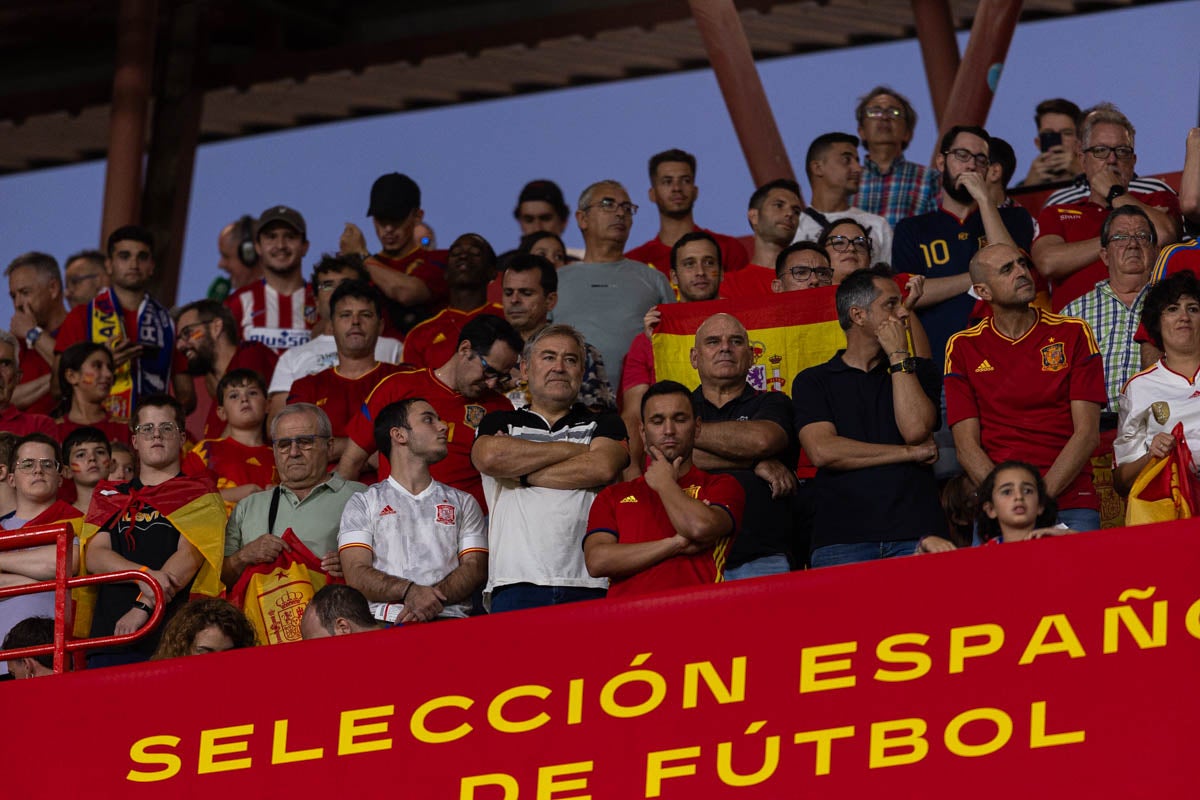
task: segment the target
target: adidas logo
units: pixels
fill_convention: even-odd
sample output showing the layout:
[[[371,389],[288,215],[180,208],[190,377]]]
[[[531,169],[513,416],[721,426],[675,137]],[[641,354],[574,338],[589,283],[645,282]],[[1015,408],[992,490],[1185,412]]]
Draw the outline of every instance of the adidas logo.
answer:
[[[633,495],[629,495],[625,497],[620,501],[621,504],[628,503],[634,503],[638,502],[636,497]]]
[[[392,515],[396,514],[396,511],[389,505],[387,505],[380,511],[379,516]]]
[[[977,373],[994,371],[994,369],[986,358],[974,371]]]

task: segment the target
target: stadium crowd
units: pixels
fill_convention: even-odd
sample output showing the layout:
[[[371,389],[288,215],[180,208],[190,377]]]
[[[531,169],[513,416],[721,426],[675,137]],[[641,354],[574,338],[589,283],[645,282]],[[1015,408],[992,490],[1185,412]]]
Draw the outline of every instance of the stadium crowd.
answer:
[[[275,620],[300,639],[778,574],[798,570],[1099,529],[1148,468],[1178,450],[1178,432],[1200,447],[1200,245],[1187,231],[1200,221],[1200,128],[1188,133],[1180,192],[1136,173],[1135,127],[1116,107],[1047,100],[1036,107],[1037,152],[1022,185],[1054,188],[1036,217],[1007,193],[1018,167],[1013,147],[976,126],[951,127],[928,167],[906,159],[917,116],[902,94],[878,85],[856,105],[856,132],[816,136],[804,157],[812,202],[786,177],[759,186],[748,199],[749,243],[696,224],[697,158],[673,148],[648,159],[648,198],[658,216],[658,235],[635,248],[627,241],[638,206],[621,183],[601,179],[582,190],[573,213],[556,183],[539,178],[522,188],[513,212],[521,237],[508,253],[469,231],[436,250],[416,182],[399,172],[379,176],[368,193],[378,250],[350,223],[333,252],[310,259],[305,216],[284,204],[232,222],[218,233],[221,275],[206,296],[171,309],[147,292],[156,267],[152,236],[133,223],[111,232],[103,251],[81,251],[64,262],[37,251],[14,257],[5,272],[16,312],[0,334],[0,529],[70,523],[77,536],[69,569],[79,574],[137,570],[161,586],[162,620],[147,637],[90,652],[89,668],[263,644],[245,604],[245,581],[299,560],[315,574],[312,600]],[[836,317],[845,342],[783,385],[754,386],[756,352],[739,305],[798,291]],[[160,596],[143,580],[76,592],[76,635],[128,634],[146,625]],[[732,300],[702,315],[688,354],[698,385],[659,379],[654,343],[668,304]],[[53,592],[0,600],[0,632],[6,649],[50,642]],[[46,580],[56,573],[53,546],[0,551],[0,587]],[[11,678],[49,673],[48,656],[7,662]],[[569,253],[561,238],[572,219],[583,235],[583,252]]]

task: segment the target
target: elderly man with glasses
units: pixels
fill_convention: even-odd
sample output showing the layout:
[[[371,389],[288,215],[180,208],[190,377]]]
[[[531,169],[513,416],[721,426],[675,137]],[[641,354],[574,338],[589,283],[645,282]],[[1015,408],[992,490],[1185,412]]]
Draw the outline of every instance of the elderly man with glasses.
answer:
[[[939,193],[938,172],[905,159],[903,153],[911,141],[917,118],[916,112],[907,98],[887,86],[876,86],[860,99],[855,111],[858,124],[858,135],[867,153],[853,206],[884,217],[893,227],[902,219],[935,210]]]
[[[1114,106],[1105,102],[1085,112],[1081,133],[1077,144],[1084,169],[1083,177],[1076,185],[1052,194],[1038,217],[1039,235],[1031,253],[1036,267],[1050,281],[1051,303],[1055,311],[1088,292],[1107,277],[1108,271],[1099,254],[1102,246],[1099,237],[1102,225],[1113,209],[1129,205],[1138,206],[1152,222],[1159,246],[1163,246],[1179,240],[1181,225],[1179,197],[1171,188],[1159,180],[1135,177],[1136,154],[1134,125]]]
[[[654,304],[674,302],[674,292],[664,274],[623,256],[638,207],[632,203],[625,188],[615,181],[605,180],[593,184],[582,191],[575,217],[586,245],[582,261],[570,264],[558,271],[558,302],[554,316],[556,322],[572,325],[601,352],[612,386],[620,386],[624,360],[630,343],[643,327],[642,317]]]
[[[221,571],[222,580],[229,586],[234,585],[244,570],[252,565],[272,562],[287,546],[281,537],[288,528],[315,554],[322,557],[322,567],[334,575],[341,575],[337,543],[341,513],[350,496],[365,490],[366,486],[329,471],[332,431],[330,419],[320,407],[306,403],[295,403],[285,407],[272,421],[270,431],[280,486],[245,497],[235,508],[225,528],[224,555]]]
[[[891,264],[894,271],[926,276],[923,291],[916,304],[918,316],[928,335],[934,364],[941,364],[949,337],[966,327],[975,302],[968,292],[973,284],[967,270],[971,259],[984,244],[1006,243],[1027,251],[1033,239],[1033,223],[1029,213],[1020,207],[998,208],[989,198],[986,175],[989,164],[989,135],[984,129],[973,126],[954,126],[943,136],[935,163],[942,175],[942,197],[937,210],[901,221],[895,228]]]

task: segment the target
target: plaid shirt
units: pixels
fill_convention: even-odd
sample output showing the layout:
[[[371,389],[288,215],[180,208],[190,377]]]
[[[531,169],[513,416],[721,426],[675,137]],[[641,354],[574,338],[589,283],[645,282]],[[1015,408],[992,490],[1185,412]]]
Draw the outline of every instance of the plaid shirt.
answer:
[[[868,155],[864,161],[859,191],[852,205],[872,213],[885,217],[893,227],[902,219],[936,210],[941,191],[941,174],[936,170],[905,160],[901,154],[892,162],[891,171],[884,174]]]
[[[1095,289],[1075,299],[1062,309],[1061,315],[1082,318],[1092,329],[1103,360],[1109,411],[1115,411],[1122,388],[1140,370],[1140,346],[1134,341],[1149,284],[1143,287],[1130,307],[1125,306],[1110,287],[1108,279],[1097,283]]]

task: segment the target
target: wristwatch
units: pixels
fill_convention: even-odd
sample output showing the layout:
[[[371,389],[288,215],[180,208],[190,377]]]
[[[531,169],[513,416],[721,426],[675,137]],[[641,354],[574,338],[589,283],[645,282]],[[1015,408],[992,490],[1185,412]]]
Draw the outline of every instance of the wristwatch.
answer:
[[[43,332],[42,328],[35,326],[27,332],[25,337],[26,343],[28,348],[32,349],[36,342]]]
[[[1127,193],[1127,187],[1117,184],[1112,186],[1106,196],[1107,202],[1110,208],[1114,200],[1119,197]]]
[[[908,357],[894,364],[889,365],[888,370],[889,375],[897,373],[915,373],[918,360],[914,357]]]

